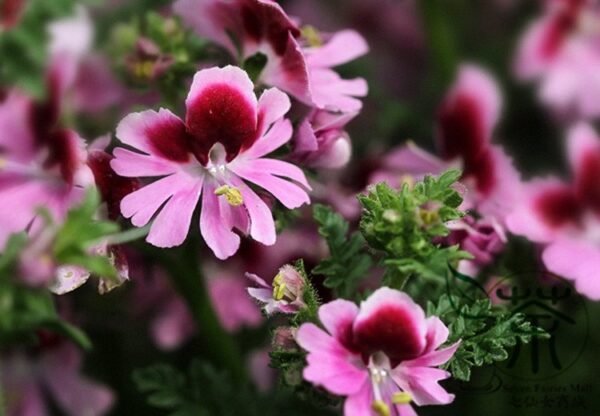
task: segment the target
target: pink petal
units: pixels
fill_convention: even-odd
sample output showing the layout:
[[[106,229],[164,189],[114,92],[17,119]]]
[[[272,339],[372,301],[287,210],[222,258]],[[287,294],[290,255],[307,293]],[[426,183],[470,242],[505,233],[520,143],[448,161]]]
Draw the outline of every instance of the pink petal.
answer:
[[[285,114],[289,111],[291,104],[289,98],[286,94],[275,88],[270,88],[263,92],[258,102],[258,109],[260,120],[265,130],[275,122],[283,118]]]
[[[542,253],[542,258],[548,270],[560,276],[573,281],[578,292],[593,300],[600,300],[600,280],[597,275],[600,270],[600,249],[596,244],[582,240],[578,240],[567,238],[561,238],[549,245]]]
[[[342,79],[335,71],[327,69],[311,69],[309,76],[311,88],[313,96],[313,101],[318,108],[330,111],[353,112],[360,110],[362,106],[362,102],[355,97],[362,97],[367,95],[368,90],[368,86],[365,80],[361,78],[349,80]]]
[[[185,304],[179,297],[174,296],[162,306],[156,319],[154,319],[151,325],[151,330],[152,336],[158,347],[164,350],[173,350],[182,345],[196,330],[195,322]]]
[[[426,346],[426,323],[424,311],[405,293],[385,287],[382,287],[369,296],[368,300],[361,302],[360,311],[354,322],[353,331],[355,344],[360,345],[361,349],[373,353],[381,350],[392,360],[404,360],[418,357],[424,350]]]
[[[323,387],[333,394],[342,395],[350,395],[356,393],[366,382],[368,378],[368,371],[365,367],[360,368],[349,361],[349,357],[345,355],[322,353],[310,353],[307,357],[307,361],[308,365],[304,368],[303,375],[304,379],[315,384]],[[360,359],[356,359],[357,364],[361,364]]]
[[[398,385],[404,390],[410,393],[415,403],[420,406],[427,405],[439,405],[451,403],[454,399],[454,395],[447,392],[443,387],[438,384],[438,381],[449,377],[450,373],[440,369],[424,367],[417,367],[403,368],[402,365],[392,371],[392,376]]]
[[[311,201],[309,196],[303,189],[291,182],[279,178],[259,169],[254,166],[253,161],[242,164],[238,164],[229,168],[239,176],[258,185],[271,193],[285,206],[291,210]]]
[[[263,70],[261,74],[261,80],[264,84],[274,86],[290,94],[300,101],[308,105],[314,105],[309,80],[309,71],[301,48],[292,33],[288,33],[288,38],[284,54],[280,56],[273,52],[265,51],[268,59],[267,65]]]
[[[153,216],[167,199],[177,192],[177,190],[188,185],[187,180],[179,174],[175,174],[158,180],[124,197],[120,203],[122,215],[126,218],[131,218],[132,224],[138,227],[142,227],[148,223]]]
[[[206,243],[211,249],[217,258],[223,260],[231,256],[237,252],[240,244],[240,237],[229,227],[224,223],[220,210],[218,196],[214,194],[216,187],[212,182],[207,182],[204,187],[200,220],[200,227],[201,233]]]
[[[296,337],[297,343],[304,349],[310,352],[318,353],[322,354],[327,353],[333,355],[338,354],[342,354],[346,351],[336,339],[312,323],[308,323],[302,325],[298,330]]]
[[[271,289],[252,288],[248,288],[247,291],[250,296],[257,300],[261,302],[265,302],[266,303],[272,300],[272,296],[273,290]]]
[[[245,275],[251,282],[255,284],[260,288],[269,288],[269,291],[271,286],[266,283],[264,279],[263,279],[257,275],[252,273],[245,273]]]
[[[302,169],[290,163],[275,159],[263,158],[248,161],[246,165],[250,165],[253,170],[265,172],[277,176],[287,178],[299,183],[306,189],[311,190],[311,188]]]
[[[423,178],[426,174],[438,175],[448,168],[447,164],[439,158],[416,145],[414,142],[408,142],[407,144],[391,152],[385,158],[383,162],[386,168],[393,169],[401,174],[407,174],[419,179]]]
[[[369,49],[365,39],[357,32],[353,30],[343,30],[335,33],[323,46],[312,48],[307,48],[304,50],[307,62],[310,67],[334,67],[353,60],[367,53]]]
[[[145,240],[155,246],[164,248],[177,246],[183,243],[188,234],[193,214],[199,200],[202,189],[202,180],[201,178],[194,184],[192,188],[179,190],[172,196],[161,210],[153,222],[149,234]]]
[[[346,300],[338,299],[323,305],[319,309],[319,319],[325,328],[330,334],[344,345],[348,347],[352,344],[352,325],[359,312],[359,309],[355,303]]]
[[[114,158],[109,164],[117,174],[127,177],[146,177],[170,175],[178,170],[178,166],[172,162],[164,159],[145,155],[122,148],[117,147],[113,152]]]
[[[553,20],[552,18],[543,18],[533,22],[529,25],[521,39],[520,43],[518,47],[514,64],[514,70],[517,76],[523,80],[529,80],[534,79],[544,73],[550,66],[555,56],[554,52],[546,47],[551,39]]]
[[[436,316],[432,316],[427,318],[426,322],[427,328],[427,346],[425,351],[428,352],[432,351],[436,349],[448,339],[449,331],[445,324]]]
[[[245,285],[245,280],[237,275],[221,275],[209,280],[209,289],[212,303],[223,327],[229,331],[236,331],[243,327],[255,327],[261,324],[263,319],[260,310],[254,301],[248,297]]]
[[[354,394],[348,396],[344,404],[344,416],[369,416],[373,414],[372,404],[374,399],[373,396],[372,388],[369,383],[365,383],[360,390]]]
[[[75,346],[66,344],[44,358],[43,367],[43,377],[46,385],[59,406],[68,415],[83,415],[100,416],[106,414],[114,402],[114,396],[111,390],[84,377],[79,373],[81,357]]]
[[[241,180],[237,178],[232,178],[233,184],[240,189],[243,197],[245,209],[247,209],[250,220],[250,234],[253,239],[266,245],[271,245],[275,243],[276,239],[276,232],[275,225],[271,211],[264,201],[251,189]]]
[[[277,149],[289,141],[292,135],[293,130],[290,121],[286,119],[284,119],[275,123],[264,136],[260,137],[251,147],[241,155],[245,158],[259,158]]]
[[[182,121],[175,115],[168,110],[160,108],[159,112],[148,110],[137,113],[131,113],[122,120],[117,127],[116,134],[119,139],[124,143],[129,145],[152,156],[180,163],[188,162],[190,153],[189,144],[189,138],[186,132],[186,128]]]
[[[429,367],[438,366],[446,363],[454,354],[460,345],[460,341],[459,341],[446,348],[440,350],[430,351],[419,357],[412,360],[402,362],[402,367]]]
[[[180,17],[187,26],[191,28],[199,35],[209,39],[228,49],[232,54],[236,54],[237,49],[227,30],[238,29],[242,26],[235,15],[235,8],[238,4],[232,4],[218,0],[176,0],[173,5],[173,12]]]
[[[506,219],[507,228],[514,234],[525,236],[534,242],[551,242],[560,230],[556,227],[569,220],[569,215],[575,214],[570,207],[569,196],[564,193],[569,191],[566,185],[554,178],[536,180],[526,185],[523,191],[523,199],[511,212]]]
[[[4,154],[14,161],[25,162],[32,160],[36,153],[36,148],[35,139],[29,122],[31,117],[30,110],[32,103],[27,97],[16,91],[11,91],[2,103],[0,102],[0,133],[0,146],[3,150]]]

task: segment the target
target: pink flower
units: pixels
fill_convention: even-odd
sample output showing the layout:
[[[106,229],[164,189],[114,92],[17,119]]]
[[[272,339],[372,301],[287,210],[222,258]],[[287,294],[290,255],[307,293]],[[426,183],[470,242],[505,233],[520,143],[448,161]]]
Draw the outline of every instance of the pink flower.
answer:
[[[313,43],[309,39],[305,40],[303,50],[308,68],[309,82],[313,105],[318,108],[331,111],[350,112],[355,112],[361,109],[363,103],[355,97],[363,97],[367,95],[368,89],[366,81],[361,78],[349,80],[342,79],[332,68],[349,62],[367,53],[368,46],[365,40],[358,32],[351,30],[343,30],[330,35],[316,34],[317,38]]]
[[[581,293],[594,300],[600,299],[600,280],[597,275],[600,268],[600,187],[598,181],[600,173],[600,138],[588,124],[579,124],[572,128],[568,135],[568,152],[573,178],[570,184],[556,178],[537,179],[527,184],[524,201],[508,217],[507,224],[510,231],[516,234],[525,236],[531,240],[545,245],[541,258],[549,271],[574,281],[576,289]]]
[[[434,156],[412,144],[403,147],[389,155],[383,162],[383,172],[375,175],[373,180],[409,181],[422,178],[426,174],[438,174],[450,168],[460,168],[464,172],[461,181],[467,188],[462,209],[476,209],[481,215],[494,217],[501,222],[518,197],[520,181],[519,176],[508,157],[500,147],[491,143],[494,129],[500,115],[501,99],[498,87],[491,75],[479,68],[471,65],[465,65],[460,68],[457,80],[443,101],[438,115],[437,128],[437,142],[440,158]]]
[[[326,37],[324,44],[319,34],[316,44],[302,37],[302,33],[296,24],[274,0],[178,0],[174,6],[174,11],[199,35],[207,38],[225,48],[235,57],[242,61],[258,53],[264,54],[267,58],[267,62],[259,77],[261,83],[279,88],[306,104],[327,110],[348,112],[360,109],[362,103],[356,98],[367,95],[367,84],[363,79],[343,80],[332,68],[354,59],[366,53],[368,48],[363,38],[355,31],[345,30]]]
[[[273,280],[272,285],[268,285],[263,279],[252,273],[246,273],[247,277],[259,287],[255,288],[248,288],[248,293],[255,299],[265,304],[264,309],[268,315],[278,312],[291,314],[299,311],[307,305],[304,302],[304,292],[306,284],[305,280],[293,266],[289,265],[284,265],[279,271]]]
[[[303,377],[308,381],[322,387],[334,394],[347,397],[344,406],[344,416],[390,415],[393,408],[398,415],[407,416],[416,414],[409,402],[413,402],[419,406],[437,404],[447,404],[453,401],[454,395],[447,393],[437,382],[448,377],[449,373],[436,367],[445,363],[452,357],[458,347],[458,343],[443,349],[438,348],[448,339],[448,328],[436,317],[426,318],[422,309],[405,293],[384,287],[376,291],[358,307],[354,303],[344,300],[338,300],[322,305],[319,310],[319,317],[326,331],[311,323],[301,325],[297,335],[298,344],[309,352]]]
[[[597,99],[600,89],[600,75],[597,70],[600,65],[600,10],[595,0],[547,0],[544,14],[529,25],[520,43],[515,62],[515,71],[522,80],[538,80],[540,84],[539,94],[542,101],[558,111],[584,117],[596,117],[600,115],[600,104]]]
[[[507,240],[504,228],[494,218],[485,218],[475,219],[472,215],[468,215],[461,219],[448,225],[448,227],[451,231],[450,235],[444,239],[444,243],[451,245],[459,245],[461,249],[470,253],[474,259],[459,261],[458,272],[472,276],[476,275],[482,268],[492,263],[496,257],[503,249]]]
[[[123,143],[135,148],[138,152],[117,147],[111,166],[119,175],[127,177],[162,177],[150,184],[126,196],[121,203],[121,212],[137,227],[145,226],[158,211],[146,240],[157,247],[170,247],[180,245],[187,236],[194,210],[202,195],[200,227],[203,238],[219,259],[226,259],[238,250],[240,238],[235,229],[266,245],[272,245],[276,238],[274,221],[269,207],[244,181],[249,181],[272,193],[285,207],[292,209],[310,201],[305,189],[310,188],[302,171],[290,163],[263,157],[288,142],[293,131],[290,122],[283,117],[290,107],[288,96],[276,89],[266,90],[257,101],[253,90],[254,86],[245,72],[235,67],[203,69],[196,74],[186,101],[187,114],[184,121],[166,109],[129,114],[117,127],[117,136]]]
[[[300,32],[296,25],[276,2],[269,0],[177,0],[174,5],[174,12],[191,28],[200,36],[207,38],[225,48],[235,57],[243,60],[258,53],[264,54],[269,59],[260,76],[261,82],[281,89],[308,104],[313,103],[309,89],[308,70],[304,57],[296,38],[300,36]]]
[[[332,113],[321,110],[314,110],[298,127],[294,138],[292,159],[307,166],[317,168],[341,168],[349,162],[352,152],[352,148],[349,136],[344,129],[346,124],[356,116],[358,112],[344,113]]]
[[[0,103],[0,200],[11,201],[0,208],[0,250],[2,250],[9,235],[13,233],[29,230],[38,230],[44,221],[39,219],[37,210],[42,207],[46,209],[56,221],[60,221],[65,215],[69,208],[82,199],[83,187],[91,183],[91,174],[85,163],[86,156],[82,139],[72,130],[62,128],[58,122],[60,112],[59,97],[55,95],[57,84],[50,78],[49,98],[43,103],[35,102],[15,91],[9,93],[4,102]]]
[[[58,341],[44,336],[40,351],[34,355],[29,355],[19,352],[10,352],[0,358],[0,380],[4,392],[6,411],[6,416],[44,416],[50,414],[50,402],[59,408],[66,416],[79,416],[83,415],[96,416],[107,414],[114,402],[113,393],[107,388],[89,379],[81,374],[82,358],[80,351],[73,345],[64,341]]]

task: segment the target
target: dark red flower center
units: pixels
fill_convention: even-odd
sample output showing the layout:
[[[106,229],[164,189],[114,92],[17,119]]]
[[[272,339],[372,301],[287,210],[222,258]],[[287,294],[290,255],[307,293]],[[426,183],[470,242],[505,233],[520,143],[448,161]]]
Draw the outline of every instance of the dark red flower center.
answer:
[[[535,201],[535,208],[544,221],[551,227],[559,227],[570,223],[574,224],[578,223],[582,210],[581,204],[576,195],[569,187],[559,185],[554,188],[546,191],[539,195]]]
[[[441,156],[446,160],[460,158],[463,162],[463,178],[473,178],[476,183],[477,190],[482,193],[488,193],[492,190],[496,180],[494,161],[489,143],[486,130],[478,101],[470,95],[464,94],[457,96],[454,100],[443,105],[438,116],[439,132],[439,145]]]
[[[201,163],[206,164],[208,160],[208,154],[214,143],[222,143],[227,153],[227,161],[231,161],[240,151],[249,148],[257,138],[257,114],[251,103],[235,88],[226,84],[215,84],[205,88],[188,107],[186,118],[187,131],[190,137],[190,149]]]
[[[387,305],[378,310],[368,318],[354,327],[353,344],[357,346],[364,355],[369,355],[381,351],[391,360],[393,364],[419,356],[425,347],[425,339],[419,332],[414,320],[406,309],[393,305]]]

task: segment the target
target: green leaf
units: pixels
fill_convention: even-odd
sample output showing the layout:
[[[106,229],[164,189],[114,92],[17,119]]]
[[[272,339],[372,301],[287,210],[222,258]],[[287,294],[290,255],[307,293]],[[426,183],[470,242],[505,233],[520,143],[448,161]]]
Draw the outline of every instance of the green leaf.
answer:
[[[360,233],[355,232],[348,235],[349,226],[342,216],[334,212],[329,208],[322,205],[314,205],[312,214],[319,225],[319,233],[326,241],[329,248],[330,257],[325,259],[313,269],[313,273],[326,276],[324,283],[326,287],[331,288],[337,296],[347,298],[354,295],[361,280],[366,278],[369,270],[373,264],[371,257],[366,252],[366,242]]]

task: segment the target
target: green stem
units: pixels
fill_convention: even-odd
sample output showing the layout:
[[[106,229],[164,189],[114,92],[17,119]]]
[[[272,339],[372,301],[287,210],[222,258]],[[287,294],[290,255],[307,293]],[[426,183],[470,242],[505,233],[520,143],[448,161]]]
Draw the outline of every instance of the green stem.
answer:
[[[248,379],[241,351],[233,338],[221,325],[213,307],[205,280],[196,261],[198,254],[194,244],[188,244],[185,249],[176,251],[177,257],[166,254],[160,256],[161,263],[169,270],[173,284],[178,292],[186,302],[202,334],[203,341],[207,344],[209,353],[213,361],[222,368],[227,370],[235,380],[242,384]],[[219,301],[228,302],[227,298]]]

